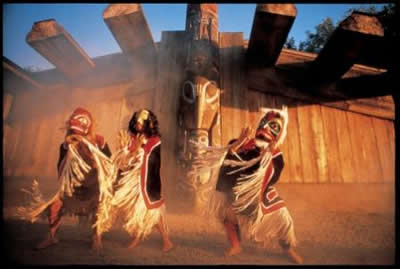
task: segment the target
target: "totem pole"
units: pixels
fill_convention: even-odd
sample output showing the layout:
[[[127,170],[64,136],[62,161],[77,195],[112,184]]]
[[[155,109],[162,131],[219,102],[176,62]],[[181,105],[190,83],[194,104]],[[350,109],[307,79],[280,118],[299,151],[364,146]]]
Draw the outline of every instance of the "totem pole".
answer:
[[[207,194],[211,188],[211,173],[205,173],[200,176],[190,176],[191,166],[201,152],[193,146],[192,141],[206,145],[220,145],[221,141],[220,118],[219,54],[218,37],[218,17],[216,4],[188,4],[187,11],[185,49],[185,59],[184,80],[180,89],[179,99],[178,120],[179,135],[178,142],[178,159],[184,173],[180,181],[180,186],[185,193],[190,195],[193,200],[195,209],[201,210],[205,203],[207,198]]]

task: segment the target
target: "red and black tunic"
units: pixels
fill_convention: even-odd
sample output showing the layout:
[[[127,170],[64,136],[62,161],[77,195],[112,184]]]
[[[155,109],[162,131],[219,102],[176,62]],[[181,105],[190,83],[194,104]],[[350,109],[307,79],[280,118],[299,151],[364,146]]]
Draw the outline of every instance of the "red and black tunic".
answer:
[[[262,186],[260,201],[262,201],[262,208],[264,213],[267,214],[272,212],[284,206],[283,201],[279,196],[274,187],[272,187],[279,179],[279,178],[284,166],[284,160],[281,152],[277,149],[273,154],[271,163],[267,169]],[[232,174],[227,174],[230,172],[238,168],[227,165],[222,165],[219,174],[216,186],[216,190],[225,194],[229,202],[231,203],[235,200],[235,196],[233,190],[237,183],[239,176],[244,174],[248,175],[255,172],[260,167],[260,162],[257,162],[252,166],[240,172]],[[239,148],[237,153],[243,161],[247,161],[259,157],[261,150],[260,148],[256,146],[254,139]],[[245,210],[240,213],[242,214],[248,214],[253,211],[259,204],[252,204]],[[225,160],[231,160],[240,161],[235,155],[228,153],[225,158]],[[236,140],[232,140],[230,144],[234,142]]]
[[[143,145],[144,155],[142,164],[141,169],[141,176],[140,180],[141,192],[145,202],[147,208],[151,209],[160,207],[164,202],[161,193],[161,178],[160,174],[161,162],[161,141],[159,136],[153,136],[148,138],[146,144]],[[132,137],[132,141],[131,145],[133,145],[135,137]]]

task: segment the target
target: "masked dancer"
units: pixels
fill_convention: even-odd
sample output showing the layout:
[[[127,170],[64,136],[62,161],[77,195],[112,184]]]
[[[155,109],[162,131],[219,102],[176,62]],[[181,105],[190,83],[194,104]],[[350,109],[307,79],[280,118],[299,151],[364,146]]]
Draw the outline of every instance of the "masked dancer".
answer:
[[[128,248],[134,248],[151,233],[154,227],[157,227],[161,234],[163,242],[163,251],[169,251],[173,246],[168,235],[168,227],[165,218],[165,203],[162,194],[162,182],[160,174],[161,162],[161,136],[159,132],[157,119],[155,115],[152,111],[146,109],[142,109],[134,113],[129,123],[128,131],[123,130],[119,132],[120,142],[120,148],[113,157],[113,162],[118,170],[117,179],[114,188],[115,192],[111,203],[111,207],[103,206],[109,210],[100,213],[97,225],[101,232],[106,232],[112,227],[117,219],[122,219],[123,223],[123,227],[133,238]]]
[[[274,242],[278,242],[280,246],[292,261],[301,264],[303,261],[301,256],[295,251],[296,241],[293,220],[283,200],[279,195],[274,186],[278,181],[284,165],[284,159],[279,147],[285,139],[288,121],[287,107],[281,109],[267,109],[254,133],[250,128],[245,128],[238,139],[232,140],[226,148],[203,148],[209,152],[203,155],[203,161],[199,161],[197,169],[200,171],[213,166],[219,161],[220,169],[216,184],[215,191],[211,197],[209,205],[210,212],[214,212],[223,224],[231,246],[224,253],[228,256],[236,255],[242,252],[240,230],[245,231],[250,238],[267,246]]]
[[[34,182],[33,189],[30,193],[34,196],[34,200],[28,208],[20,207],[19,212],[20,216],[31,220],[32,222],[47,213],[49,225],[49,233],[46,239],[35,247],[38,249],[44,249],[57,243],[56,233],[61,223],[62,216],[66,214],[78,216],[80,218],[89,218],[93,225],[96,221],[96,217],[99,201],[103,196],[111,196],[111,190],[112,186],[111,177],[113,173],[113,166],[110,159],[111,152],[103,136],[94,133],[94,121],[92,116],[85,108],[76,108],[66,123],[66,132],[65,141],[60,145],[59,158],[57,164],[58,174],[58,178],[60,182],[60,187],[58,191],[50,200],[46,202],[42,200],[37,181]],[[96,229],[93,227],[93,247],[97,248],[101,247],[101,242],[97,241],[96,233]]]

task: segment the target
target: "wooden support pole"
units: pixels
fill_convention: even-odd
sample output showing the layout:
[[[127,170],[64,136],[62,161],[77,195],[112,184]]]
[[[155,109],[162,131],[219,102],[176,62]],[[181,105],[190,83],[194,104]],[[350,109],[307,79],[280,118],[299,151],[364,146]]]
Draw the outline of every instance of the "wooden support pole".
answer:
[[[288,34],[297,14],[297,10],[294,4],[258,4],[256,9],[247,52],[247,63],[251,66],[256,66],[265,67],[274,65],[276,62],[283,46],[287,38]]]
[[[70,80],[78,78],[82,76],[95,66],[94,62],[90,58],[68,32],[53,19],[36,22],[32,25],[32,30],[27,34],[26,39],[27,43],[51,63]]]
[[[3,76],[4,78],[3,83],[4,91],[12,91],[12,89],[24,90],[29,89],[40,89],[44,87],[32,78],[28,73],[16,64],[7,58],[3,56]]]
[[[359,12],[353,12],[351,15],[341,22],[315,60],[311,65],[306,75],[306,85],[317,85],[321,83],[328,83],[339,79],[350,69],[352,65],[359,61],[366,53],[374,53],[374,50],[366,51],[366,47],[372,49],[370,45],[378,40],[383,38],[383,28],[376,16],[369,15]]]
[[[103,11],[103,18],[106,24],[109,28],[124,54],[128,55],[131,61],[133,66],[137,65],[139,67],[134,70],[139,71],[148,67],[154,67],[156,58],[156,47],[149,27],[140,4],[111,4]]]

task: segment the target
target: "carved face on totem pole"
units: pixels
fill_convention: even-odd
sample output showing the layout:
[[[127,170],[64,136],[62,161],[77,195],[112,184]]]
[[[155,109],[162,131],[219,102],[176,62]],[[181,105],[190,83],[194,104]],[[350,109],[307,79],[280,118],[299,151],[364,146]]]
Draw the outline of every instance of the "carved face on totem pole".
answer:
[[[189,141],[193,141],[206,145],[220,145],[221,134],[220,131],[220,98],[219,77],[219,58],[217,16],[217,4],[188,4],[186,30],[187,37],[184,45],[186,54],[185,63],[185,74],[179,92],[178,127],[180,136],[178,140],[178,160],[181,165],[190,171],[191,165],[202,152]],[[200,176],[195,178],[188,177],[184,181],[184,185],[196,193],[197,197],[202,190],[198,189],[210,180],[210,173],[205,173]]]
[[[187,37],[185,46],[186,48],[186,57],[185,76],[180,90],[180,94],[178,122],[183,137],[178,149],[180,158],[187,167],[190,167],[190,163],[195,159],[197,154],[200,154],[189,141],[192,140],[207,145],[214,145],[219,144],[220,137],[216,131],[219,127],[220,96],[219,79],[219,72],[217,38],[218,37],[216,4],[189,4],[187,12],[187,23],[186,27]]]
[[[211,132],[212,128],[218,124],[220,103],[220,90],[215,81],[212,81],[202,76],[193,75],[187,77],[183,84],[181,91],[180,104],[180,124],[184,131],[185,142],[183,156],[186,161],[192,161],[196,154],[199,154],[189,142],[191,140],[198,142],[205,145],[210,145],[215,144],[215,142]]]

